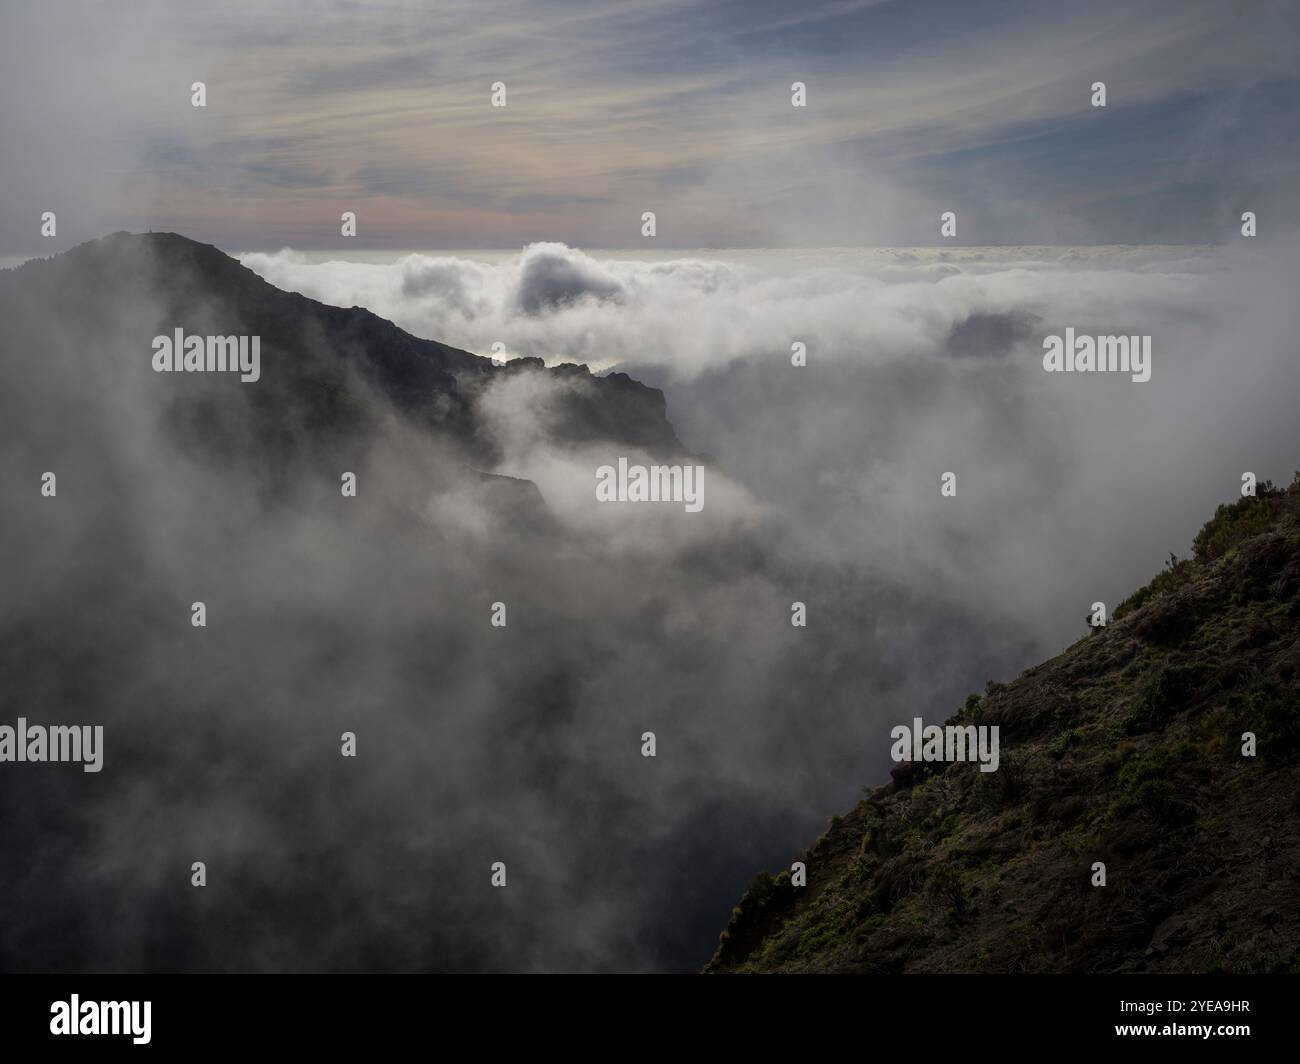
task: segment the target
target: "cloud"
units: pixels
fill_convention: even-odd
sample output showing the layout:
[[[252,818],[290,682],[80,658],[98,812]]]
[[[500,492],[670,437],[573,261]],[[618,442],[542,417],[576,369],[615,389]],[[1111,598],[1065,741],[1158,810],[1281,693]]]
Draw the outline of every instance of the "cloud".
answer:
[[[620,284],[600,271],[590,258],[576,256],[566,247],[559,245],[534,245],[523,255],[516,293],[518,308],[529,315],[555,310],[589,298],[598,302],[609,300],[618,302],[624,291]]]
[[[1300,28],[1286,5],[1265,3],[1249,18],[1209,0],[1145,5],[943,4],[941,13],[892,4],[813,2],[794,15],[780,5],[615,3],[595,12],[570,4],[446,2],[432,9],[365,4],[315,4],[308,22],[294,4],[150,5],[123,21],[94,3],[54,0],[12,14],[0,53],[8,80],[24,90],[0,95],[0,178],[11,204],[0,227],[0,251],[14,255],[44,248],[30,219],[64,208],[57,249],[116,228],[176,230],[234,249],[335,245],[339,211],[356,210],[366,247],[515,247],[534,239],[621,248],[639,240],[640,213],[656,210],[661,241],[678,247],[933,243],[940,210],[959,210],[963,242],[1219,242],[1242,198],[1281,219],[1297,172],[1295,44]],[[189,107],[189,86],[199,79],[210,88],[207,109]],[[498,79],[508,86],[508,107],[491,108],[488,87]],[[1108,81],[1108,108],[1089,106],[1089,85]],[[790,106],[790,84],[808,85],[808,107]]]
[[[709,455],[768,515],[779,514],[814,556],[919,571],[973,608],[982,602],[1000,615],[1035,617],[1034,629],[1066,638],[1075,628],[1066,601],[1126,594],[1188,534],[1237,479],[1233,464],[1263,464],[1284,480],[1296,438],[1285,416],[1188,419],[1181,412],[1211,394],[1238,410],[1283,386],[1284,348],[1259,325],[1275,316],[1261,300],[1289,255],[1287,240],[1260,249],[1029,248],[725,254],[702,258],[632,260],[545,244],[491,263],[412,255],[389,265],[291,262],[284,256],[247,255],[243,261],[276,284],[333,303],[356,299],[414,332],[488,354],[498,341],[511,353],[590,363],[595,370],[621,367],[667,390],[670,416],[689,447]],[[1041,370],[1042,338],[1068,326],[1082,332],[1152,334],[1156,352],[1153,382],[1139,386],[1107,380],[1053,379]],[[1192,454],[1215,470],[1184,503],[1134,531],[1132,518],[1156,476],[1174,476]],[[933,488],[941,471],[969,471],[958,524]],[[527,314],[535,271],[564,279],[575,298],[549,301]],[[991,530],[1023,522],[1034,534],[957,536],[966,521]],[[557,497],[564,488],[538,464],[516,467]],[[790,345],[805,343],[810,364],[800,371],[790,365]],[[601,299],[580,279],[597,279],[618,299]],[[1251,345],[1249,372],[1229,355]],[[427,276],[438,282],[412,287],[409,278]],[[923,526],[934,534],[899,534]]]
[[[1262,241],[1229,251],[1089,248],[763,254],[628,260],[546,245],[492,262],[410,256],[389,264],[313,263],[293,252],[244,259],[281,286],[390,314],[411,329],[480,348],[495,337],[557,361],[614,361],[666,389],[668,417],[705,467],[705,509],[595,502],[597,467],[647,453],[557,431],[580,374],[507,374],[476,403],[475,430],[498,460],[481,472],[531,479],[550,517],[544,526],[501,504],[500,483],[465,476],[465,455],[420,430],[354,379],[337,379],[364,434],[314,437],[291,404],[186,389],[143,370],[152,333],[175,312],[138,287],[150,264],[125,263],[71,306],[59,291],[9,304],[0,386],[0,484],[11,501],[0,546],[17,563],[2,615],[10,715],[105,724],[104,772],[0,777],[30,816],[5,820],[5,898],[20,913],[0,934],[6,964],[61,969],[689,969],[704,961],[753,870],[786,867],[829,814],[887,777],[890,727],[901,720],[945,718],[988,679],[1006,679],[1079,637],[1091,602],[1114,604],[1150,577],[1238,487],[1241,471],[1287,480],[1300,448],[1293,406],[1295,245]],[[1154,368],[1149,384],[1044,374],[1039,334],[1065,327],[1151,333]],[[192,314],[227,333],[234,308],[211,293]],[[32,488],[44,468],[61,471],[57,507]],[[196,896],[186,870],[203,858],[216,889]],[[360,495],[339,505],[337,468],[358,472]],[[191,630],[186,608],[205,599],[210,627]],[[343,730],[360,737],[355,764],[337,756]],[[487,870],[506,860],[511,886],[494,892]],[[790,365],[792,338],[808,343],[808,366]],[[522,311],[523,292],[567,293]],[[808,605],[808,629],[789,625],[794,601]],[[659,757],[640,757],[643,732],[657,733]],[[957,473],[957,497],[940,496],[942,472]],[[496,601],[510,611],[504,630],[487,620]],[[355,354],[321,355],[341,373]]]

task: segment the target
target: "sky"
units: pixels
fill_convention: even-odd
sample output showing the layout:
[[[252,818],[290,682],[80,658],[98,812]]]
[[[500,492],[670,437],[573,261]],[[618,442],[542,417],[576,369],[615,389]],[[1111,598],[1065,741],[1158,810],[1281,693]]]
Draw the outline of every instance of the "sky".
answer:
[[[59,0],[31,5],[4,0],[0,56],[1,256],[48,254],[114,230],[174,230],[229,250],[504,248],[551,240],[582,248],[936,245],[941,211],[958,212],[957,244],[1223,243],[1246,208],[1271,221],[1296,213],[1300,16],[1292,0],[1058,3],[1020,2],[682,2],[440,0],[439,4],[338,2],[107,5]],[[339,216],[357,213],[357,237],[341,237]],[[57,213],[57,236],[39,235],[43,211]],[[656,236],[641,236],[642,212],[656,213]],[[791,106],[793,82],[805,83],[807,107]],[[205,83],[206,107],[191,106],[191,84]],[[1106,83],[1107,106],[1091,106],[1096,81]],[[490,103],[495,82],[506,85],[505,107]]]

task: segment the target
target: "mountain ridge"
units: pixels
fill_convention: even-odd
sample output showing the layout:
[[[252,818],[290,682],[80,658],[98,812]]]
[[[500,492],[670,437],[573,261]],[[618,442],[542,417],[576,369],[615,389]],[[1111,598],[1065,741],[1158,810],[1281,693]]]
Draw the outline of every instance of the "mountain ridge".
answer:
[[[547,368],[539,357],[523,357],[497,366],[491,359],[411,334],[363,307],[339,308],[279,289],[216,247],[173,233],[117,233],[78,245],[65,252],[0,271],[0,306],[15,336],[35,347],[48,340],[47,324],[33,311],[43,303],[95,336],[127,306],[141,306],[157,323],[132,329],[139,335],[139,359],[146,362],[152,329],[182,325],[190,332],[259,333],[267,369],[281,369],[280,378],[252,385],[297,418],[294,428],[321,440],[358,428],[363,418],[347,379],[356,374],[421,428],[455,441],[473,466],[491,466],[501,458],[500,448],[483,429],[474,406],[492,383],[527,373],[557,384],[550,427],[556,443],[580,444],[603,440],[669,457],[687,454],[667,417],[664,394],[619,372],[597,377],[584,365],[567,363]],[[255,398],[265,416],[269,405],[264,394]],[[210,406],[204,416],[218,419],[221,413]],[[71,291],[80,296],[70,307],[65,295]]]

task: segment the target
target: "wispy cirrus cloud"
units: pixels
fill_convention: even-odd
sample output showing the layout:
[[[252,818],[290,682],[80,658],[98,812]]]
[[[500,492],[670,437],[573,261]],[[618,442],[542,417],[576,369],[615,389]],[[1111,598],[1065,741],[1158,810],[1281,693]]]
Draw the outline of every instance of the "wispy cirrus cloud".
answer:
[[[12,202],[0,226],[0,248],[35,251],[33,217],[62,208],[67,239],[82,239],[106,228],[175,228],[229,247],[328,246],[338,239],[338,213],[351,208],[363,217],[358,242],[371,246],[484,247],[553,239],[594,247],[636,244],[642,210],[657,211],[660,243],[675,246],[794,244],[909,244],[934,242],[938,210],[961,209],[964,243],[1215,241],[1224,237],[1225,206],[1250,196],[1252,209],[1292,213],[1287,191],[1300,170],[1294,57],[1300,26],[1294,5],[1266,0],[1232,8],[1213,2],[1073,5],[954,3],[634,3],[449,2],[426,8],[365,4],[139,4],[126,20],[97,5],[60,0],[8,14],[0,133],[7,148],[0,170]],[[189,106],[189,85],[199,79],[210,87],[206,110]],[[1089,85],[1108,82],[1108,108],[1088,106]],[[791,82],[808,85],[808,108],[790,107]],[[489,85],[506,83],[508,107],[489,106]]]

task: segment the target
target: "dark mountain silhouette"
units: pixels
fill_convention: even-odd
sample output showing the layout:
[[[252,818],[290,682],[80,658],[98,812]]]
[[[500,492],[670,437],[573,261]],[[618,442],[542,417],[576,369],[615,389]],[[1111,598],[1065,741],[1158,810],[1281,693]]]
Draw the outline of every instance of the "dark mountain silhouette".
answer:
[[[53,343],[101,363],[114,359],[122,373],[150,376],[151,340],[180,327],[194,335],[260,335],[262,379],[245,385],[199,373],[171,388],[161,400],[169,403],[168,420],[177,444],[228,467],[243,462],[269,489],[306,467],[345,461],[382,428],[394,409],[413,427],[445,443],[457,460],[429,473],[435,482],[472,480],[507,508],[530,508],[541,499],[530,484],[471,472],[496,463],[501,451],[474,408],[488,386],[506,377],[532,373],[558,385],[546,420],[549,439],[562,445],[604,440],[668,457],[684,451],[667,419],[663,394],[620,373],[594,377],[583,364],[545,368],[540,358],[519,358],[498,367],[489,359],[430,340],[419,339],[363,308],[338,309],[276,288],[220,250],[173,233],[130,234],[122,232],[78,246],[69,252],[0,272],[0,318],[6,325],[3,346],[11,358],[43,358]],[[56,388],[39,397],[49,407],[51,428],[77,418]],[[0,397],[0,404],[29,402],[34,398],[12,392]],[[366,403],[369,392],[389,403]]]
[[[599,538],[553,520],[533,482],[484,474],[503,452],[538,446],[594,501],[595,454],[682,454],[659,393],[625,377],[522,359],[507,366],[416,337],[363,310],[333,308],[275,288],[217,250],[172,234],[120,235],[0,274],[1,555],[6,563],[0,606],[0,722],[102,727],[102,772],[67,763],[0,766],[0,971],[426,970],[459,971],[610,967],[639,956],[631,934],[581,943],[583,922],[612,895],[632,914],[647,871],[668,866],[656,849],[681,853],[677,833],[634,851],[616,848],[637,800],[621,752],[639,761],[641,658],[617,659],[638,636],[665,628],[653,610],[624,592],[646,576],[646,557],[602,550]],[[245,384],[232,372],[154,372],[153,339],[180,328],[188,335],[260,335],[261,379]],[[627,736],[607,728],[609,690],[627,692]],[[511,890],[496,891],[485,874],[496,859],[510,862]],[[671,947],[696,964],[701,937]],[[343,471],[356,473],[359,493],[343,497]],[[192,863],[207,862],[208,884],[192,883]],[[508,625],[495,626],[496,604],[509,605]]]
[[[1196,537],[1192,558],[1176,561],[1118,608],[1111,623],[1010,683],[991,683],[947,723],[1000,726],[1001,766],[982,774],[974,764],[902,763],[849,814],[832,818],[829,828],[799,859],[807,864],[807,886],[796,889],[789,871],[755,876],[724,933],[708,972],[1296,972],[1300,964],[1300,472],[1289,491],[1263,484],[1257,495],[1222,507]],[[1245,732],[1255,735],[1256,756],[1242,756]],[[1105,864],[1106,885],[1092,886],[1096,861]]]

